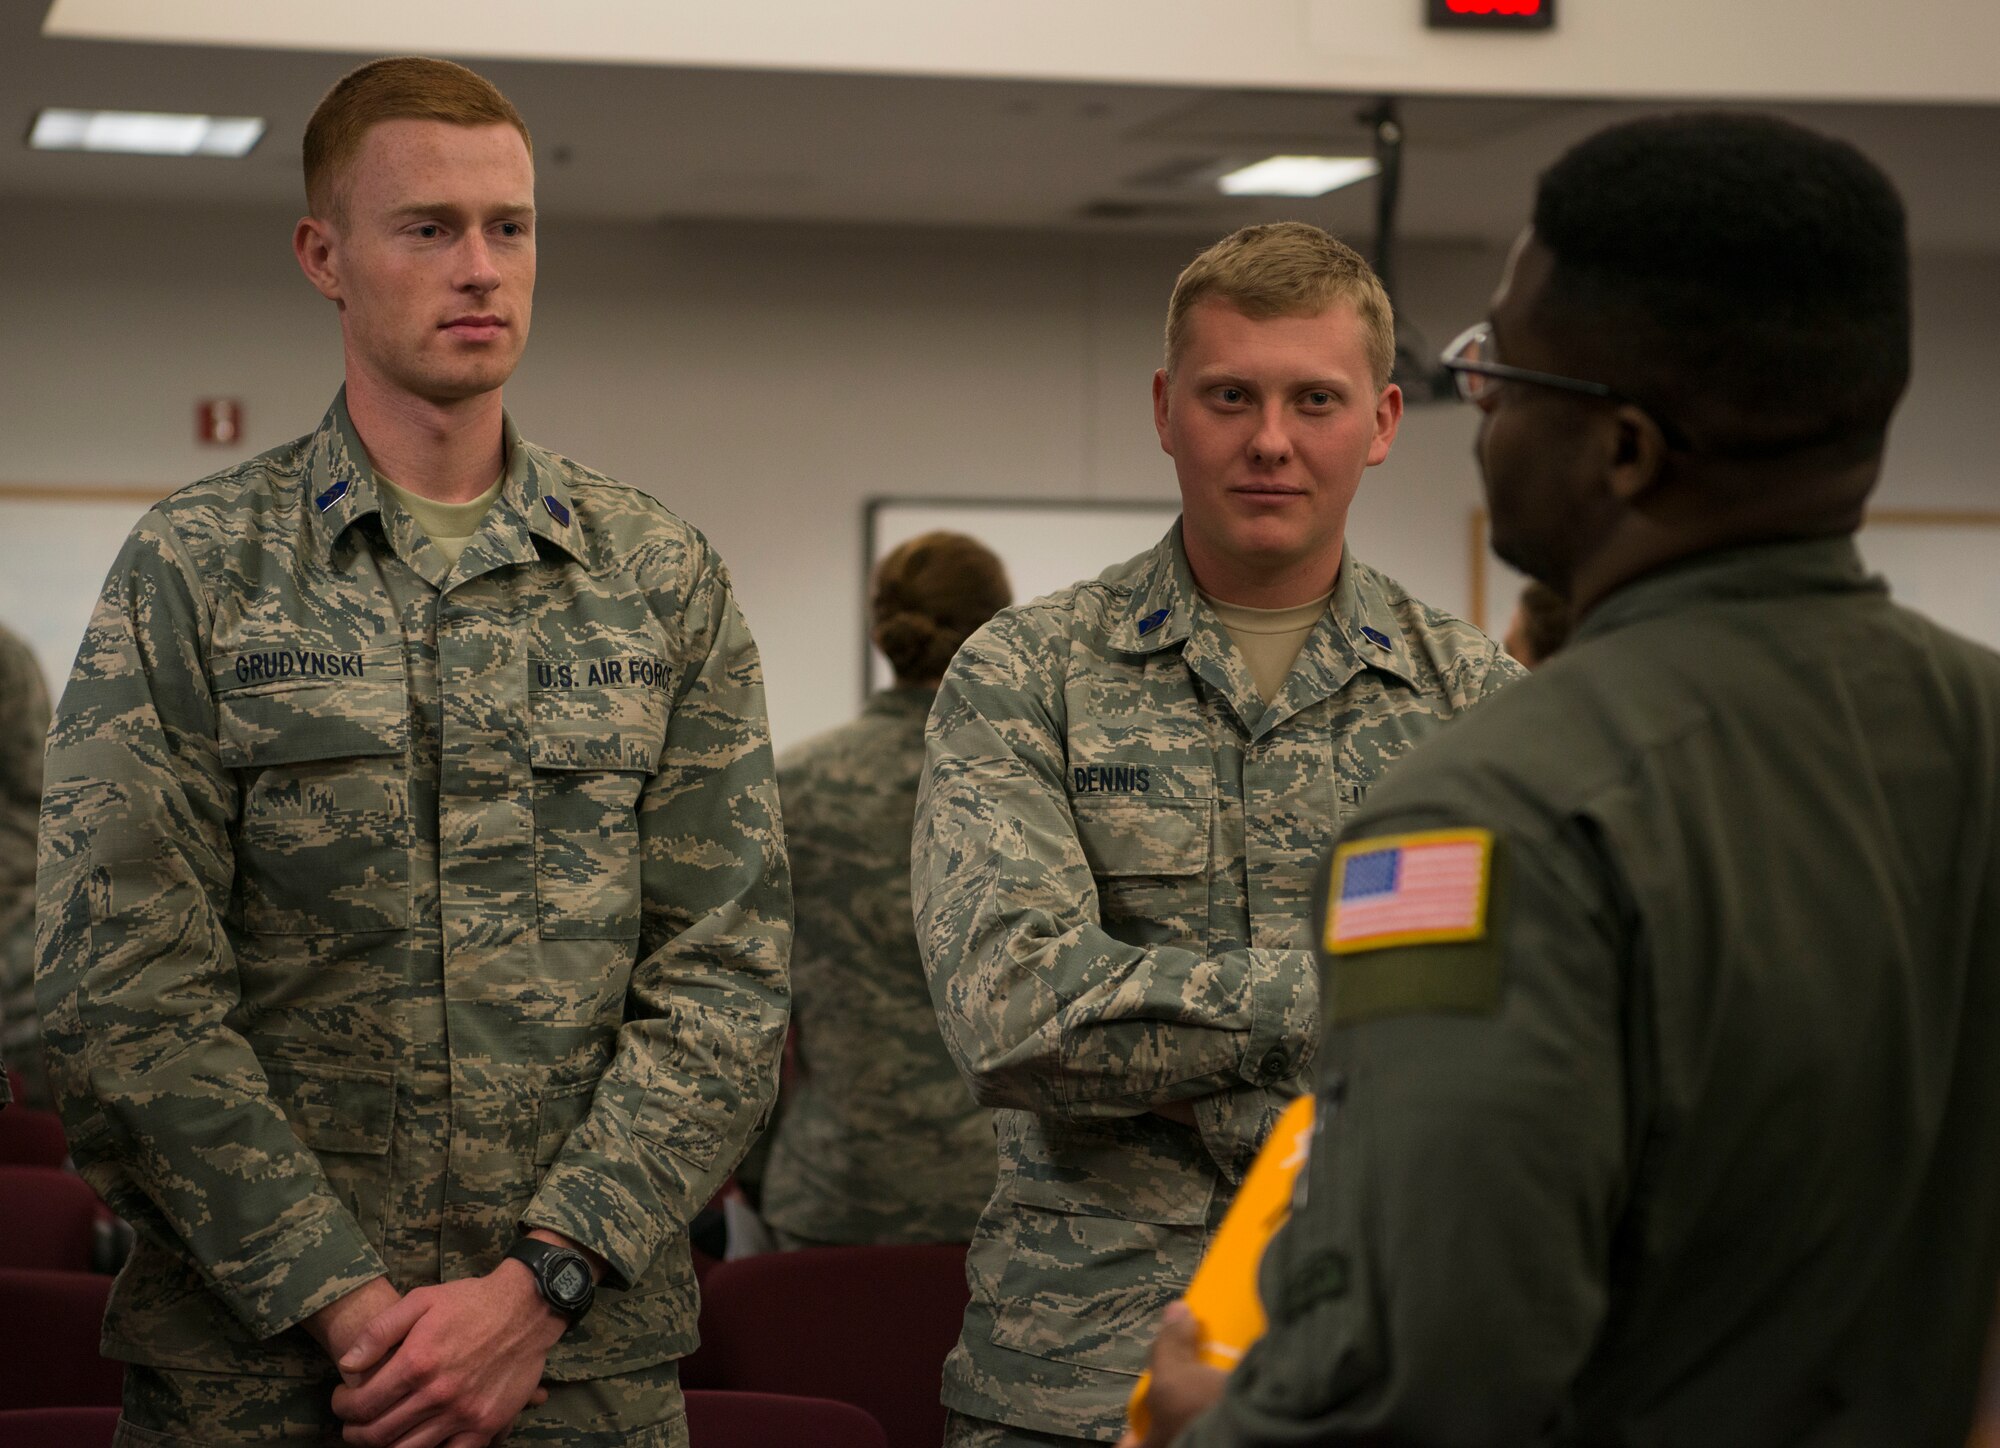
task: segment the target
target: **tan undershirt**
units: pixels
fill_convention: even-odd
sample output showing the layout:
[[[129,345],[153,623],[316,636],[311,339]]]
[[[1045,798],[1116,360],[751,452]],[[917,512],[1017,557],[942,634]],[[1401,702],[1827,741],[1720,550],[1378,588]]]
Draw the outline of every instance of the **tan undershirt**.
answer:
[[[393,483],[377,472],[376,483],[398,506],[408,513],[453,566],[480,529],[505,479],[504,471],[481,495],[462,503],[442,503],[416,494]]]
[[[1258,691],[1267,704],[1279,694],[1302,647],[1326,610],[1333,591],[1300,606],[1272,610],[1251,608],[1233,604],[1202,594],[1247,662]]]

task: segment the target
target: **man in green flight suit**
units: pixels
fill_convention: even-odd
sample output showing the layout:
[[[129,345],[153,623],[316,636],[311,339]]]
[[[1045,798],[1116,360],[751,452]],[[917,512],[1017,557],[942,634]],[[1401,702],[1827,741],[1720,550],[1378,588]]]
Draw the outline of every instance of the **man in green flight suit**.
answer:
[[[1521,674],[1490,638],[1419,601],[1356,557],[1346,538],[1347,511],[1366,469],[1387,457],[1400,416],[1389,301],[1365,261],[1319,228],[1289,223],[1243,229],[1202,253],[1181,275],[1168,309],[1166,366],[1153,377],[1154,422],[1180,482],[1182,519],[1156,547],[1090,581],[1004,613],[959,650],[932,709],[912,871],[919,936],[944,1038],[979,1101],[996,1109],[1000,1178],[969,1252],[970,1309],[943,1384],[954,1448],[1116,1440],[1155,1318],[1182,1289],[1265,1133],[1300,1090],[1319,1034],[1318,982],[1308,921],[1315,867],[1338,821],[1412,745]]]
[[[174,494],[140,520],[111,572],[57,713],[42,818],[38,992],[54,1082],[80,1169],[139,1234],[106,1316],[104,1351],[128,1363],[120,1444],[449,1444],[684,1445],[675,1359],[694,1345],[695,1289],[684,1228],[739,1158],[773,1092],[785,1019],[789,897],[758,658],[719,560],[701,536],[650,497],[524,441],[502,409],[501,390],[526,344],[535,274],[534,174],[526,125],[497,89],[463,67],[412,57],[364,65],[330,90],[305,132],[308,215],[293,238],[306,277],[339,309],[347,383],[316,432]]]
[[[2000,656],[1893,604],[1854,546],[1910,360],[1909,268],[1902,206],[1888,178],[1850,147],[1770,118],[1686,114],[1633,122],[1588,139],[1549,170],[1489,315],[1446,359],[1484,415],[1478,449],[1500,555],[1570,598],[1581,622],[1573,643],[1532,680],[1415,754],[1344,830],[1323,884],[1328,1028],[1319,1062],[1319,1126],[1289,1220],[1266,1253],[1259,1280],[1271,1327],[1227,1380],[1193,1364],[1197,1328],[1178,1307],[1155,1348],[1154,1444],[1239,1448],[1303,1444],[1894,1445],[1957,1448],[1967,1436],[2000,1255]]]

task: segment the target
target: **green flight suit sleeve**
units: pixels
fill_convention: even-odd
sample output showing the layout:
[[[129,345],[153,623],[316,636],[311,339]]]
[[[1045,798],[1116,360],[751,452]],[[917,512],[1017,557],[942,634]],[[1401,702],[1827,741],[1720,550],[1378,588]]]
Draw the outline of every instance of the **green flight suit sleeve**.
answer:
[[[1604,1325],[1612,1226],[1624,1191],[1628,1097],[1622,1043],[1621,924],[1583,841],[1518,835],[1498,839],[1487,939],[1401,947],[1330,958],[1326,985],[1328,1025],[1317,1066],[1321,1119],[1292,1216],[1265,1254],[1259,1284],[1271,1326],[1229,1380],[1224,1399],[1180,1438],[1183,1448],[1261,1448],[1379,1442],[1459,1448],[1541,1441]],[[1350,838],[1466,824],[1463,815],[1412,812],[1371,819]]]
[[[671,710],[660,767],[643,789],[639,805],[642,895],[640,956],[629,987],[627,1018],[587,1116],[570,1136],[523,1215],[523,1225],[560,1232],[605,1257],[617,1286],[629,1285],[717,1191],[766,1119],[775,1090],[789,1001],[786,967],[792,931],[790,889],[758,653],[718,560],[708,553],[682,608],[660,595],[654,605],[686,641],[687,661]]]
[[[1298,950],[1243,949],[1212,957],[1170,944],[1144,948],[1116,940],[1100,926],[1096,890],[1064,788],[1064,734],[1058,718],[1062,641],[1041,636],[1014,613],[998,619],[960,649],[932,710],[913,852],[913,885],[919,938],[945,1042],[981,1104],[1075,1117],[1131,1115],[1243,1084],[1274,1082],[1294,1073],[1311,1044],[1288,1027],[1316,988],[1310,956]]]
[[[80,1171],[117,1210],[161,1225],[177,1237],[219,1300],[259,1337],[273,1336],[385,1271],[382,1262],[272,1099],[262,1066],[230,1020],[241,1003],[235,957],[223,923],[235,870],[229,827],[238,809],[238,785],[219,760],[216,711],[203,664],[207,625],[196,582],[202,575],[158,513],[141,520],[111,570],[53,725],[41,817],[37,992],[55,1091]]]

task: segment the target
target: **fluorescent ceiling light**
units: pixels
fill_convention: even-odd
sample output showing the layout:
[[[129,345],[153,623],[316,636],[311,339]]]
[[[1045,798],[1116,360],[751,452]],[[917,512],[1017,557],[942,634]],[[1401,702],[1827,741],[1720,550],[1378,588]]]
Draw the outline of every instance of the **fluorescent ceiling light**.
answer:
[[[1216,181],[1220,192],[1234,196],[1318,196],[1379,174],[1379,164],[1371,158],[1294,155],[1276,155],[1225,174]]]
[[[28,142],[34,149],[181,156],[200,155],[241,158],[254,148],[266,128],[262,118],[62,109],[45,109],[37,114]]]

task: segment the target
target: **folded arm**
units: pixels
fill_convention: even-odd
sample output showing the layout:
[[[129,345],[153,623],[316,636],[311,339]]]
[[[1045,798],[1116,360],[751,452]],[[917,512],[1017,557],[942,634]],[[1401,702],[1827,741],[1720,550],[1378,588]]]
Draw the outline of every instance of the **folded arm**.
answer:
[[[960,651],[934,705],[918,809],[912,872],[918,932],[944,1039],[977,1098],[984,1104],[1068,1116],[1132,1115],[1243,1087],[1262,1087],[1294,1077],[1310,1048],[1317,982],[1307,951],[1241,948],[1211,957],[1176,945],[1142,947],[1118,941],[1101,927],[1097,893],[1067,797],[1064,732],[1056,715],[1061,693],[1047,641],[1012,637],[1004,623],[981,632]]]

